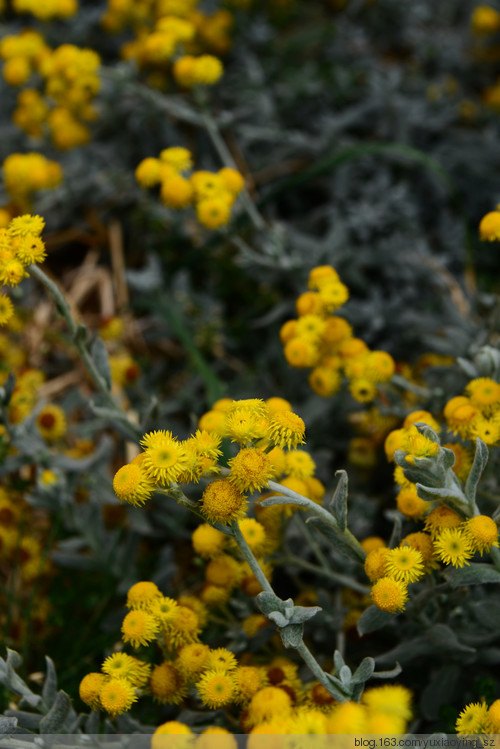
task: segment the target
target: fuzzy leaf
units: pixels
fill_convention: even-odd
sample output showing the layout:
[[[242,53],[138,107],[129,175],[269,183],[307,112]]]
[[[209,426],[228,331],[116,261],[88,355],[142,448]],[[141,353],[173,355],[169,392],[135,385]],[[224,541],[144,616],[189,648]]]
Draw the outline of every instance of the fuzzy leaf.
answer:
[[[474,379],[478,377],[478,372],[476,367],[469,361],[461,357],[457,357],[457,362],[462,370],[470,379]]]
[[[352,677],[351,684],[362,684],[371,678],[375,668],[375,662],[373,658],[369,657],[365,657],[360,664],[354,673]]]
[[[474,618],[482,625],[494,632],[498,632],[498,624],[500,620],[500,602],[489,599],[477,601],[472,604],[471,608]]]
[[[360,617],[357,624],[357,630],[360,636],[373,632],[381,628],[394,621],[394,615],[381,610],[374,605],[372,605],[366,609]]]
[[[267,591],[263,591],[256,596],[257,603],[262,613],[266,616],[270,613],[275,611],[279,611],[284,615],[284,609],[283,602],[273,593]]]
[[[463,504],[464,502],[463,496],[461,492],[453,487],[446,488],[425,486],[418,482],[416,485],[418,497],[426,501],[434,501],[438,498],[451,501],[451,502],[458,501]]]
[[[457,587],[490,583],[500,583],[500,572],[491,565],[484,563],[475,563],[462,568],[448,568],[445,572],[446,577],[453,587]]]
[[[267,618],[275,624],[280,628],[285,628],[289,623],[288,619],[284,615],[277,611],[272,611],[266,614]]]
[[[108,354],[106,347],[102,339],[98,336],[95,336],[91,344],[90,353],[96,367],[96,368],[106,384],[108,390],[111,390],[112,383],[111,372]]]
[[[335,476],[340,476],[331,501],[329,507],[337,522],[341,531],[345,530],[347,522],[347,507],[348,485],[348,477],[345,470],[339,470],[335,472]]]
[[[349,687],[351,682],[352,672],[350,668],[346,665],[343,665],[339,672],[339,678],[341,682],[344,687]]]
[[[57,689],[57,677],[55,668],[53,662],[49,656],[45,656],[46,666],[46,674],[42,691],[42,697],[43,701],[47,707],[47,709],[52,705],[56,697]]]
[[[335,550],[340,552],[359,563],[360,559],[354,550],[347,544],[345,542],[340,532],[336,532],[334,528],[323,521],[322,518],[316,516],[312,516],[307,519],[307,524],[312,526],[324,536],[331,543]]]
[[[338,673],[340,670],[345,664],[344,658],[343,657],[339,650],[334,651],[334,661],[335,671]]]
[[[303,637],[303,624],[288,624],[287,626],[280,630],[281,639],[283,644],[285,648],[293,647],[294,648],[298,647],[302,641]]]
[[[41,734],[49,734],[62,733],[64,724],[71,707],[71,700],[69,696],[61,690],[57,694],[55,699],[48,713],[44,715],[40,722],[39,729]]]
[[[447,448],[442,447],[440,452],[440,456],[444,467],[446,470],[450,469],[454,466],[456,459],[455,453],[451,450]]]
[[[474,460],[465,485],[465,495],[470,503],[475,500],[476,492],[481,476],[488,461],[489,453],[488,448],[484,442],[477,437]]]
[[[43,716],[41,715],[16,709],[16,710],[5,710],[5,716],[15,719],[19,728],[28,731],[38,731],[40,722]]]
[[[14,733],[18,724],[18,721],[16,717],[4,717],[0,716],[0,735],[4,735]]]
[[[400,664],[396,661],[396,665],[393,669],[382,671],[374,671],[371,678],[382,679],[391,679],[396,677],[402,672],[402,668]]]
[[[311,607],[295,606],[294,605],[289,621],[294,624],[301,624],[316,615],[322,608],[318,606]]]

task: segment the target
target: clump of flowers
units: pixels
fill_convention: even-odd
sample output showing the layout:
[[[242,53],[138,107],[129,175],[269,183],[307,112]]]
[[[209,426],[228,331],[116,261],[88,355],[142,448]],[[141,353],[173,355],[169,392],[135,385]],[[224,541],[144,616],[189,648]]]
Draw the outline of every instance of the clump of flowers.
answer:
[[[311,369],[308,380],[312,389],[321,397],[330,397],[341,389],[344,378],[348,380],[350,392],[354,399],[362,403],[374,401],[379,385],[390,381],[395,371],[395,363],[390,354],[383,351],[371,351],[363,340],[353,336],[352,328],[345,318],[335,314],[349,298],[349,292],[332,266],[319,266],[312,269],[309,276],[309,290],[300,295],[296,301],[298,319],[287,320],[281,328],[280,334],[286,360],[292,367]]]
[[[13,8],[15,12],[20,14],[29,13],[43,21],[47,21],[56,18],[66,19],[76,14],[78,10],[78,4],[77,0],[47,0],[42,3],[38,3],[34,0],[13,0]]]
[[[464,440],[473,440],[478,438],[488,445],[496,445],[500,440],[500,384],[489,377],[479,377],[470,381],[466,387],[465,394],[451,398],[446,404],[444,410],[444,416],[449,430]]]
[[[30,208],[33,193],[45,189],[54,189],[61,183],[63,176],[61,166],[55,161],[48,159],[40,153],[31,152],[25,154],[13,153],[6,157],[2,166],[5,189],[15,204],[25,210]]]
[[[236,199],[244,186],[244,179],[237,170],[227,167],[215,172],[200,170],[187,174],[193,168],[192,155],[187,149],[180,147],[170,147],[162,151],[158,158],[148,157],[139,164],[135,172],[137,180],[142,188],[160,187],[160,198],[167,207],[176,210],[181,210],[193,205],[198,220],[205,228],[213,230],[228,224],[231,218],[231,212]]]

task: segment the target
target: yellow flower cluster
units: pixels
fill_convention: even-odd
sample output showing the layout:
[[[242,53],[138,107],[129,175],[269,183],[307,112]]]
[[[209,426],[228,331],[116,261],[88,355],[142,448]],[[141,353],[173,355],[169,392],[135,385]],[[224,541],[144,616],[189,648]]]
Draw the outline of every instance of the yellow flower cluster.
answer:
[[[14,153],[10,154],[4,161],[2,165],[5,189],[15,203],[25,208],[30,208],[30,199],[33,192],[43,189],[53,189],[61,183],[63,175],[61,167],[57,162],[48,159],[40,153],[31,152],[26,154]]]
[[[161,661],[158,665],[119,650],[105,659],[100,672],[87,674],[80,684],[80,698],[94,710],[104,710],[112,717],[125,713],[142,694],[149,694],[159,704],[180,705],[193,689],[202,707],[210,710],[233,709],[243,731],[250,734],[276,733],[280,734],[311,733],[371,733],[386,734],[403,733],[412,716],[410,691],[399,684],[366,690],[359,703],[350,702],[337,703],[319,682],[303,683],[298,674],[298,666],[287,657],[277,656],[266,662],[254,663],[251,654],[245,654],[241,661],[229,650],[223,647],[212,648],[200,640],[200,633],[207,623],[207,612],[196,596],[182,596],[177,600],[163,596],[154,583],[144,581],[134,584],[128,592],[127,606],[130,610],[123,620],[122,640],[134,648],[158,642]],[[155,736],[170,734],[191,734],[191,728],[176,721],[170,721],[156,729]],[[229,733],[224,729],[216,729],[222,733]]]
[[[29,13],[43,21],[47,21],[51,19],[58,18],[66,19],[76,14],[78,10],[78,4],[77,0],[44,0],[44,2],[37,2],[37,0],[13,0],[13,10],[18,14]]]
[[[40,34],[33,30],[26,29],[15,35],[6,35],[0,42],[0,58],[5,61],[2,70],[2,74],[6,82],[14,86],[22,86],[34,72],[38,72],[42,62],[51,51]]]
[[[172,209],[180,210],[193,205],[199,222],[208,229],[217,229],[229,223],[234,202],[244,186],[244,179],[237,170],[226,167],[216,173],[204,170],[195,171],[189,176],[185,176],[186,172],[190,171],[193,165],[191,152],[182,147],[170,147],[162,151],[158,158],[149,157],[140,162],[135,172],[136,179],[143,189],[160,185],[160,198],[165,205]]]
[[[38,215],[22,215],[11,220],[6,228],[0,229],[0,285],[15,287],[28,275],[27,269],[30,264],[43,262],[46,256],[45,245],[40,236],[44,226],[44,220]],[[13,317],[14,309],[10,298],[4,294],[0,294],[0,325],[5,325]]]
[[[0,57],[5,60],[2,73],[5,79],[10,85],[23,86],[34,73],[38,73],[45,82],[43,96],[36,88],[28,88],[20,92],[12,120],[29,135],[41,138],[45,122],[55,147],[65,150],[84,144],[90,139],[90,131],[86,123],[95,119],[96,111],[92,103],[100,87],[98,71],[100,64],[99,54],[90,49],[81,49],[74,45],[64,44],[54,50],[47,46],[42,36],[35,31],[25,30],[19,34],[6,36],[0,44]],[[36,6],[43,13],[51,5],[64,6],[63,2],[40,4]]]
[[[325,265],[313,268],[309,274],[308,291],[300,295],[296,301],[297,319],[288,320],[281,328],[280,335],[286,360],[293,367],[311,369],[309,385],[321,397],[329,397],[340,389],[344,376],[348,378],[350,391],[355,400],[362,403],[371,401],[377,396],[377,384],[388,382],[394,374],[395,364],[391,356],[383,351],[370,351],[364,341],[353,336],[350,324],[343,318],[334,314],[348,299],[349,293],[333,267]]]
[[[465,390],[465,395],[457,396],[448,401],[444,409],[444,416],[449,430],[458,435],[465,440],[473,440],[479,438],[488,445],[497,445],[500,440],[500,384],[488,377],[480,377],[470,381]]]
[[[209,15],[197,8],[198,0],[140,0],[136,2],[129,0],[109,0],[107,9],[102,18],[102,25],[108,32],[117,32],[127,26],[132,27],[135,38],[122,46],[122,56],[126,59],[133,59],[141,69],[149,71],[148,81],[151,85],[161,88],[167,84],[166,72],[170,69],[178,85],[188,88],[198,85],[213,85],[219,80],[223,72],[223,66],[220,60],[208,51],[223,55],[231,46],[230,30],[233,24],[233,16],[226,10],[217,10]]]
[[[465,518],[447,505],[427,502],[418,497],[416,485],[406,478],[402,469],[399,465],[394,472],[399,491],[396,501],[398,510],[408,519],[425,522],[422,530],[407,535],[396,549],[388,549],[381,538],[366,549],[365,571],[373,586],[371,593],[373,602],[381,609],[393,613],[403,610],[408,599],[408,585],[416,581],[441,563],[457,567],[467,565],[476,553],[482,555],[498,545],[498,526],[491,517],[484,515]],[[408,415],[401,429],[391,431],[384,443],[388,460],[393,460],[395,450],[405,451],[405,462],[412,466],[423,460],[437,456],[439,445],[421,433],[415,426],[416,422],[424,422],[439,433],[440,427],[429,412],[417,411]],[[459,445],[450,444],[444,446],[454,451],[457,463],[456,472],[459,479],[466,479],[473,457]]]
[[[470,703],[462,710],[456,722],[455,729],[458,735],[496,734],[500,733],[500,699],[496,699],[489,707],[484,700],[479,703]]]

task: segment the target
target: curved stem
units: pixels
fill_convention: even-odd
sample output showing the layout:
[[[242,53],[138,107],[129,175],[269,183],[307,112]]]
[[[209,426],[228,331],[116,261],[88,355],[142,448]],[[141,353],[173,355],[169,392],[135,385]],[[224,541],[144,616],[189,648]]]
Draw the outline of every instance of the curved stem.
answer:
[[[304,661],[316,678],[334,698],[340,702],[349,700],[349,696],[343,693],[340,689],[335,687],[307,647],[303,641],[302,641],[296,649]]]
[[[274,595],[276,595],[271,585],[267,579],[263,571],[240,530],[238,521],[234,521],[231,527],[234,538],[243,556],[251,568],[253,573],[264,591],[270,592]]]

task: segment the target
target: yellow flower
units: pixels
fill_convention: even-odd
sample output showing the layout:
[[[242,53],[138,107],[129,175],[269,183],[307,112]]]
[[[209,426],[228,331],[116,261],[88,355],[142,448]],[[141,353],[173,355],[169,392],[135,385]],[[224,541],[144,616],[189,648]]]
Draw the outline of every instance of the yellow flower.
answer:
[[[205,558],[210,559],[222,554],[226,543],[226,535],[214,528],[209,523],[204,523],[197,527],[192,535],[192,543],[195,552]]]
[[[323,283],[319,289],[320,298],[326,310],[331,312],[342,306],[349,298],[349,292],[347,287],[339,280],[334,280]]]
[[[168,623],[168,629],[166,634],[166,638],[170,645],[177,647],[184,644],[197,641],[200,631],[200,625],[198,616],[193,609],[183,605],[179,605],[174,609],[174,614]]]
[[[271,686],[267,686],[255,693],[251,700],[249,707],[249,717],[253,724],[259,724],[273,719],[277,717],[284,717],[290,715],[292,706],[291,699],[287,692],[278,687]]]
[[[472,544],[468,536],[461,529],[452,527],[453,528],[444,528],[434,540],[434,547],[436,555],[443,563],[457,567],[462,567],[469,563],[469,559],[473,556],[474,552]]]
[[[202,511],[210,522],[219,522],[224,524],[228,524],[243,514],[246,507],[246,500],[244,495],[227,479],[216,479],[207,485],[203,493],[201,501]]]
[[[233,653],[225,648],[220,647],[213,650],[210,650],[206,664],[207,669],[227,672],[228,671],[232,671],[238,667],[238,661]]]
[[[120,679],[124,679],[130,682],[132,686],[141,687],[147,683],[151,669],[150,665],[139,660],[138,659],[123,652],[117,652],[106,658],[102,666],[102,670],[107,676]]]
[[[25,237],[31,235],[39,236],[42,232],[45,225],[45,220],[38,215],[26,214],[12,218],[8,225],[7,230],[10,237]]]
[[[196,208],[196,212],[198,220],[206,229],[214,230],[226,225],[229,223],[231,216],[232,198],[229,193],[222,193],[218,195],[210,198],[206,198],[197,203]]]
[[[412,698],[412,692],[402,685],[393,684],[367,689],[363,694],[362,699],[362,703],[366,705],[370,711],[385,713],[395,716],[407,722],[412,718],[411,702]]]
[[[432,510],[427,517],[425,523],[425,529],[430,531],[431,535],[433,537],[444,529],[457,528],[462,522],[462,518],[458,513],[445,505],[439,505]]]
[[[210,652],[209,646],[202,643],[195,642],[187,644],[181,647],[178,653],[177,663],[180,670],[189,679],[190,679],[205,669]]]
[[[304,479],[310,478],[315,473],[316,465],[310,454],[303,450],[296,449],[288,452],[285,456],[285,473],[293,477]]]
[[[407,431],[403,437],[402,444],[402,449],[409,454],[405,459],[409,462],[414,462],[414,458],[421,458],[435,456],[439,450],[439,445],[420,432],[415,426],[411,426]]]
[[[171,166],[178,172],[186,171],[192,168],[193,165],[191,152],[187,148],[176,146],[178,147],[172,147],[162,150],[159,157],[161,161]]]
[[[315,341],[303,336],[295,336],[286,342],[284,348],[284,355],[289,365],[296,368],[307,368],[315,366],[319,357],[319,350]]]
[[[175,617],[178,604],[176,600],[169,597],[159,595],[161,597],[156,597],[152,600],[149,608],[149,612],[163,629],[168,628]]]
[[[146,645],[157,637],[159,629],[159,624],[153,616],[145,611],[138,609],[129,612],[124,618],[121,629],[124,642],[130,642],[133,647],[137,648],[141,645]]]
[[[155,701],[164,704],[180,704],[186,696],[188,691],[185,685],[181,674],[173,663],[165,662],[154,667],[149,680],[149,687]]]
[[[63,409],[55,404],[48,404],[40,410],[37,416],[36,423],[38,429],[44,439],[48,441],[55,441],[62,437],[66,432],[66,417]]]
[[[195,85],[214,85],[220,78],[224,71],[223,66],[220,60],[212,55],[205,54],[195,58],[192,74],[193,80]]]
[[[339,280],[339,276],[333,267],[329,265],[324,265],[320,266],[317,266],[310,270],[308,281],[308,288],[315,290],[320,289],[322,285],[329,283],[333,281]]]
[[[88,673],[82,680],[79,686],[79,695],[82,701],[86,704],[93,710],[98,710],[101,708],[100,693],[104,685],[107,681],[108,677],[100,673]]]
[[[174,174],[162,182],[160,193],[161,201],[168,207],[174,209],[183,209],[192,203],[193,197],[193,189],[189,180],[183,177],[179,174]]]
[[[496,699],[490,706],[488,712],[488,728],[487,732],[496,734],[500,733],[500,699]]]
[[[484,241],[500,241],[500,211],[493,211],[486,214],[481,220],[479,227],[480,240]]]
[[[14,314],[14,307],[9,297],[4,294],[0,294],[0,325],[4,325],[8,323],[12,318]]]
[[[202,731],[199,735],[196,742],[196,749],[214,749],[215,745],[219,749],[238,749],[238,745],[236,739],[230,731],[218,726],[212,726]],[[205,737],[217,736],[217,739],[205,738]]]
[[[408,429],[416,423],[419,422],[427,424],[431,428],[438,433],[441,431],[441,426],[434,418],[430,412],[425,410],[416,410],[407,415],[404,421],[403,425],[404,429]]]
[[[187,749],[192,746],[192,731],[187,725],[178,721],[169,721],[157,727],[151,739],[151,749],[183,749]],[[184,739],[177,738],[173,740],[164,737],[170,736],[183,736]]]
[[[155,583],[144,581],[132,585],[127,594],[127,607],[131,609],[143,609],[150,612],[153,603],[162,596],[162,595]]]
[[[245,540],[254,554],[259,555],[261,554],[266,545],[266,532],[263,525],[253,518],[243,518],[239,524],[240,530]]]
[[[155,158],[149,157],[142,160],[135,170],[135,176],[137,181],[141,187],[148,188],[152,187],[159,183],[161,178],[160,161]]]
[[[245,703],[250,700],[265,684],[265,678],[262,669],[254,666],[239,666],[234,673],[237,690],[237,701]]]
[[[12,246],[15,251],[16,257],[24,266],[31,265],[29,264],[42,262],[46,257],[46,246],[41,238],[31,234],[28,235],[18,238],[13,239]]]
[[[235,197],[241,192],[245,184],[243,176],[235,169],[229,167],[225,167],[218,171],[218,176],[222,179],[225,189]]]
[[[223,554],[210,561],[206,567],[205,574],[207,582],[230,590],[237,586],[241,580],[242,576],[242,571],[240,563],[227,554]]]
[[[396,498],[397,509],[408,518],[415,519],[421,518],[425,513],[428,504],[418,496],[416,487],[413,483],[410,487],[402,488]]]
[[[376,396],[377,392],[377,388],[375,383],[365,377],[353,379],[350,381],[349,388],[351,394],[356,401],[363,403],[371,402]]]
[[[286,410],[273,413],[269,423],[269,437],[274,444],[282,449],[289,448],[294,448],[298,445],[304,443],[305,431],[305,424],[301,417],[293,412]]]
[[[145,456],[142,465],[147,475],[153,480],[161,485],[165,485],[177,479],[187,465],[187,460],[185,452],[181,444],[169,431],[161,430],[146,434],[140,443],[145,447]]]
[[[391,613],[395,613],[404,609],[408,596],[406,585],[401,582],[388,577],[381,577],[375,583],[371,591],[372,600],[376,606],[380,609]]]
[[[353,734],[362,735],[366,733],[366,710],[363,705],[350,701],[346,701],[334,706],[326,726],[329,734]]]
[[[229,481],[235,485],[242,492],[248,492],[252,493],[266,486],[270,480],[274,477],[274,470],[268,454],[256,448],[242,448],[235,457],[229,460],[228,464],[230,468]]]
[[[232,673],[220,670],[211,669],[205,672],[197,683],[196,686],[200,699],[205,706],[211,709],[217,709],[229,704],[233,701],[236,694],[236,683]]]
[[[456,722],[455,727],[457,734],[462,735],[473,735],[483,733],[488,723],[488,708],[485,702],[480,703],[471,703],[462,710]]]
[[[385,571],[386,575],[394,579],[408,584],[416,581],[424,574],[423,557],[419,551],[409,546],[402,545],[393,549],[389,550],[386,560]]]
[[[100,699],[102,707],[112,716],[120,715],[127,711],[137,699],[136,693],[134,687],[125,679],[112,678],[105,683],[100,693]]]
[[[496,416],[489,419],[479,415],[471,422],[468,435],[470,439],[480,438],[486,445],[493,446],[500,440],[500,422]]]
[[[431,536],[423,532],[417,532],[408,535],[401,540],[401,545],[407,545],[421,553],[425,567],[433,566],[433,562],[434,548]]]
[[[482,377],[471,380],[468,384],[465,390],[467,395],[472,403],[476,406],[481,409],[497,405],[500,401],[500,384],[488,377]]]
[[[498,528],[496,523],[491,517],[483,515],[479,515],[467,520],[464,524],[464,530],[471,544],[474,551],[478,552],[482,555],[485,551],[489,551],[493,546],[498,547]]]
[[[147,477],[140,465],[136,463],[123,465],[116,473],[113,480],[113,488],[117,497],[123,502],[124,501],[134,506],[141,506],[148,500],[154,491],[154,485],[150,478]]]
[[[387,547],[383,546],[382,547],[378,547],[367,552],[367,556],[364,563],[365,572],[370,581],[373,582],[385,576],[385,568],[388,556],[390,550]]]
[[[479,5],[474,8],[471,17],[471,26],[474,32],[478,34],[492,34],[498,32],[500,29],[500,13],[489,5]]]
[[[342,377],[339,370],[320,365],[314,368],[309,375],[308,380],[311,389],[318,395],[322,397],[330,397],[340,389],[342,382]]]

